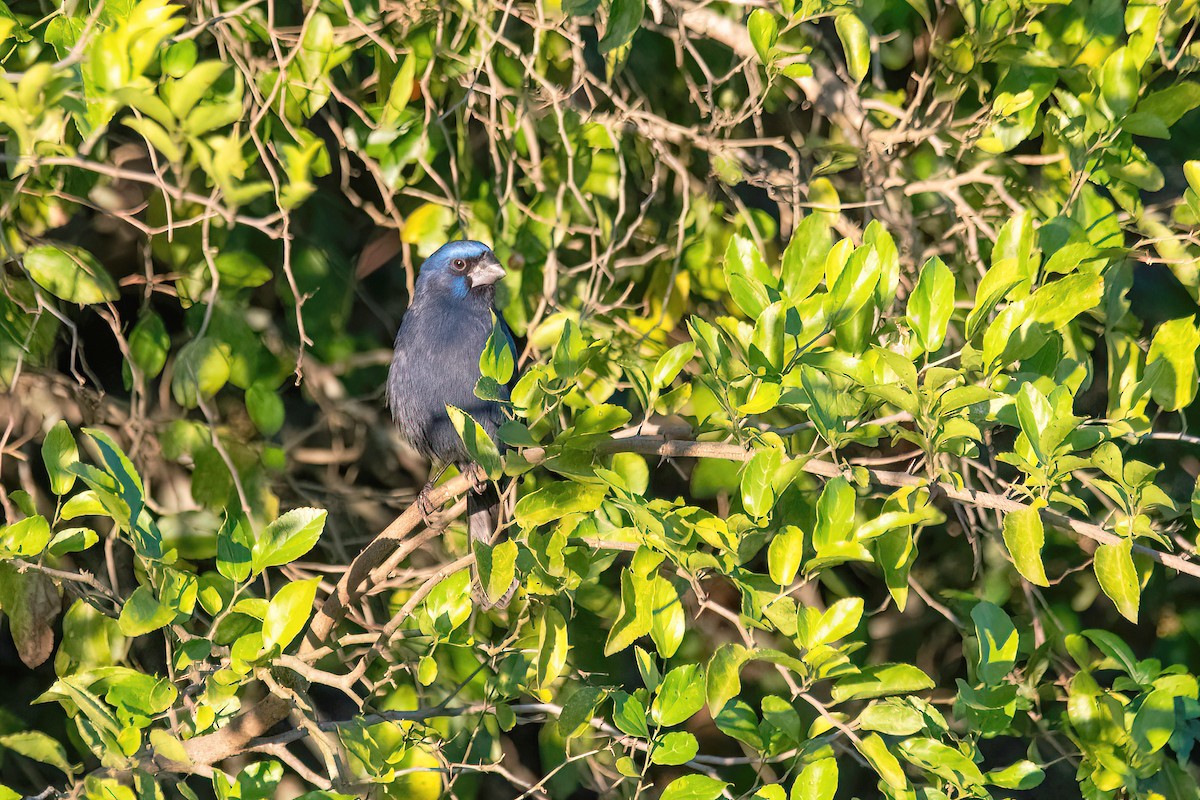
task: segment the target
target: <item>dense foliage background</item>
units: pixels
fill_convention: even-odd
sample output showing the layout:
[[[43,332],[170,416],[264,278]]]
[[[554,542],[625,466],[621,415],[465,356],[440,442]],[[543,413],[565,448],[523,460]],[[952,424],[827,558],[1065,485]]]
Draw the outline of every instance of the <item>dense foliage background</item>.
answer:
[[[187,798],[791,798],[1195,798],[1200,606],[1194,435],[1200,288],[1200,92],[1195,0],[745,2],[647,0],[432,3],[351,0],[13,0],[0,4],[0,385],[1,610],[0,797]],[[502,473],[512,521],[506,542],[470,549],[460,520],[466,476],[449,477],[433,494],[446,513],[426,519],[412,502],[429,469],[396,437],[381,400],[390,347],[423,256],[460,235],[489,241],[510,269],[497,298],[523,347],[519,363],[485,352],[481,396],[519,370]],[[513,603],[484,613],[469,591],[473,564],[493,599],[520,578]],[[493,478],[502,465],[465,418],[461,428]]]

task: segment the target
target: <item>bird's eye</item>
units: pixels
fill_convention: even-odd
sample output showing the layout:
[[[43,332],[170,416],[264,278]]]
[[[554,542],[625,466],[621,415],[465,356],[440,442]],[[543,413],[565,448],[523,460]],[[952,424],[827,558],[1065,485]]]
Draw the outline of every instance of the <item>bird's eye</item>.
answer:
[[[453,266],[455,270],[461,271],[465,269],[466,265],[464,259],[455,259],[453,262]]]

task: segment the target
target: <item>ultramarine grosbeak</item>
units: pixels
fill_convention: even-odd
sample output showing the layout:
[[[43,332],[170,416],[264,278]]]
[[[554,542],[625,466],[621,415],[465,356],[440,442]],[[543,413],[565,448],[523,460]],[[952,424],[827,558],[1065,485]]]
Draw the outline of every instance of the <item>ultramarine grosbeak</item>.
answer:
[[[452,405],[469,414],[499,447],[497,432],[505,417],[501,403],[477,397],[474,390],[480,377],[479,359],[493,328],[493,313],[516,361],[517,354],[512,334],[495,305],[495,283],[507,273],[489,247],[477,241],[463,240],[446,243],[423,262],[411,301],[396,337],[388,382],[388,399],[391,413],[403,437],[437,467],[452,464],[471,475],[472,461],[445,408]],[[473,540],[488,543],[496,537],[499,521],[499,494],[490,482],[476,482],[467,495],[468,531]],[[499,393],[507,401],[513,381]]]

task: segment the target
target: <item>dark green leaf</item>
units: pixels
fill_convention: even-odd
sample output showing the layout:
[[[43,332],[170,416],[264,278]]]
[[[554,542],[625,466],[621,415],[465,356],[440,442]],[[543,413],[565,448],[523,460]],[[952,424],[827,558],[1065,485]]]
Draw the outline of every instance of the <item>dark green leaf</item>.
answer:
[[[629,43],[640,25],[644,14],[645,6],[644,0],[612,0],[609,10],[604,35],[599,42],[599,50],[601,54],[606,54]]]

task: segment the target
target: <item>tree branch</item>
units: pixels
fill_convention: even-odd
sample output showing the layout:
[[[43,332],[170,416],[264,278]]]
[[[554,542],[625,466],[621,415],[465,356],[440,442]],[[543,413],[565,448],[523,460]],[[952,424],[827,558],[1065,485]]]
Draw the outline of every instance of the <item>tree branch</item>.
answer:
[[[410,535],[425,521],[417,503],[413,503],[357,556],[316,613],[298,655],[299,659],[324,646],[352,603],[360,597],[371,573],[402,547],[410,552],[434,534],[429,532],[409,540]],[[289,701],[271,694],[248,709],[223,728],[187,741],[185,747],[192,765],[160,761],[160,768],[176,771],[192,771],[196,765],[210,765],[241,752],[255,739],[286,718],[293,706]],[[680,458],[709,458],[741,462],[748,461],[754,453],[736,444],[634,435],[601,442],[595,450],[599,454],[632,453]],[[955,501],[1007,513],[1031,509],[1028,504],[995,494],[955,486],[944,482],[928,482],[909,474],[861,467],[874,485],[890,487],[925,486]],[[1038,512],[1045,523],[1103,544],[1117,544],[1123,539],[1101,527],[1044,508]],[[1200,578],[1200,564],[1134,543],[1133,549],[1168,567]],[[459,475],[430,491],[429,500],[439,507],[467,492],[471,484],[466,475]],[[805,472],[827,479],[843,476],[847,470],[834,462],[808,458],[802,467]],[[526,461],[535,466],[548,458],[545,448],[530,448],[521,452]],[[407,614],[402,612],[388,626],[393,631]],[[404,607],[409,613],[416,604],[411,602]]]

